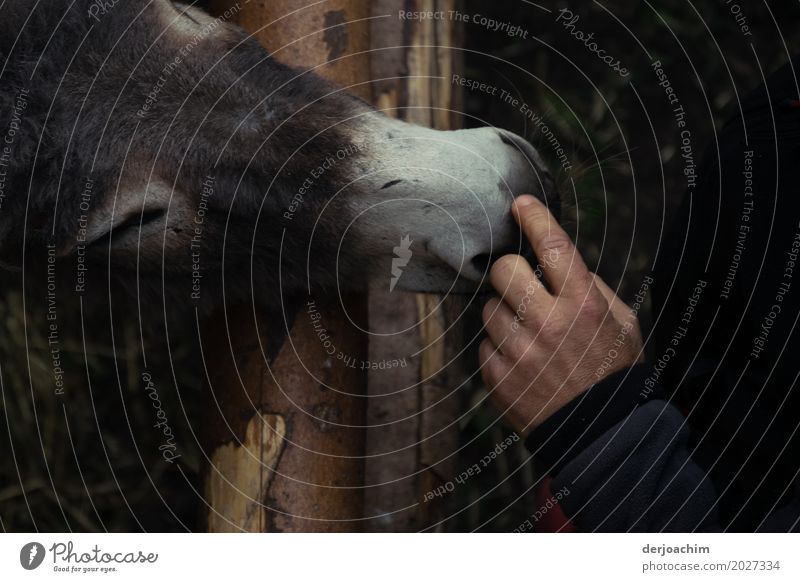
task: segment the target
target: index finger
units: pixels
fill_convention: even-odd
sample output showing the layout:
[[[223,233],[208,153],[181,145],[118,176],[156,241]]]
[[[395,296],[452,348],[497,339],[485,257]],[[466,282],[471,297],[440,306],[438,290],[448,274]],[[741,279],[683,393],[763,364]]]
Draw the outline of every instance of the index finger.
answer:
[[[517,198],[512,208],[514,216],[531,244],[547,281],[554,295],[576,296],[585,295],[591,291],[593,286],[593,279],[582,258],[569,237],[541,201],[531,195],[524,195]]]

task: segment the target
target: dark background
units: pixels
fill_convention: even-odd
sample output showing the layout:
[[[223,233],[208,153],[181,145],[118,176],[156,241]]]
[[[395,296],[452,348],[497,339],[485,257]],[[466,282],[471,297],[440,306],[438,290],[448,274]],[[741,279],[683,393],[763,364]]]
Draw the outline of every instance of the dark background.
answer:
[[[528,31],[528,39],[513,38],[471,23],[466,28],[465,76],[510,91],[544,117],[571,159],[574,170],[557,174],[565,206],[563,221],[575,238],[589,265],[629,301],[658,258],[659,244],[685,189],[679,134],[664,93],[649,65],[660,59],[686,112],[696,163],[740,98],[800,47],[800,3],[739,3],[753,35],[744,37],[725,1],[602,2],[545,3],[551,13],[519,0],[492,1],[466,0],[462,11],[517,25]],[[0,448],[0,528],[5,531],[37,530],[48,531],[156,530],[179,531],[193,527],[199,511],[199,455],[194,432],[201,378],[194,346],[184,338],[194,337],[194,318],[175,314],[172,321],[144,331],[149,367],[157,378],[174,378],[176,385],[162,385],[158,391],[178,438],[183,457],[178,467],[156,462],[159,433],[149,428],[153,420],[149,403],[140,398],[139,330],[134,320],[109,332],[104,323],[112,312],[116,321],[125,321],[125,293],[81,305],[77,303],[59,309],[67,386],[65,400],[54,400],[42,300],[24,302],[20,278],[0,275],[0,389]],[[530,482],[531,472],[515,471],[523,452],[519,450],[469,482],[452,500],[454,511],[483,496],[481,501],[447,522],[445,530],[510,531],[531,514],[530,499],[509,503]],[[557,169],[549,145],[521,113],[494,97],[471,91],[464,96],[468,125],[494,125],[524,134]],[[622,80],[555,21],[558,9],[568,7],[580,17],[575,28],[594,33],[599,46],[622,61],[632,74]],[[483,409],[464,421],[463,442],[471,442],[458,466],[467,467],[505,436],[483,429],[495,416]],[[648,328],[647,305],[643,310],[645,333]]]

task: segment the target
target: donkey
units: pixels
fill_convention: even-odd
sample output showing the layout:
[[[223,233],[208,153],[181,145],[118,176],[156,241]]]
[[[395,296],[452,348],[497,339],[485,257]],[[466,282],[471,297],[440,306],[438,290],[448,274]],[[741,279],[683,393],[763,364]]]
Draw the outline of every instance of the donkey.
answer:
[[[133,277],[201,297],[200,291],[221,286],[234,295],[257,289],[268,303],[278,295],[360,288],[379,276],[403,289],[422,292],[465,292],[479,288],[494,257],[520,249],[519,231],[508,213],[514,196],[532,192],[557,210],[558,201],[553,181],[537,151],[519,135],[493,128],[440,132],[395,120],[310,72],[299,71],[279,63],[242,29],[195,8],[162,0],[104,1],[86,0],[5,1],[0,11],[0,266],[20,269],[26,258],[45,251],[60,261],[72,261],[78,271],[109,264],[118,277]],[[399,277],[395,248],[406,254]]]

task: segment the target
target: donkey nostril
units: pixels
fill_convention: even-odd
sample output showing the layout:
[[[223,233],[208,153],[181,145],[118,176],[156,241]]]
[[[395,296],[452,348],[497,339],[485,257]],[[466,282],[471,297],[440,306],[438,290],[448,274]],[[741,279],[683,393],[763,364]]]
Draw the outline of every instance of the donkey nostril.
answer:
[[[488,274],[489,270],[491,266],[501,254],[483,253],[474,256],[471,260],[472,265],[480,274]]]

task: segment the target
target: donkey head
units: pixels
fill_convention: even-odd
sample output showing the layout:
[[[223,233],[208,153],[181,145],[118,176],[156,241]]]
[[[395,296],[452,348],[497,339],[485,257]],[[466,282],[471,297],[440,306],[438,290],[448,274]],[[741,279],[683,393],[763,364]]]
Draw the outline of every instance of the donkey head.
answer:
[[[314,75],[283,66],[236,26],[166,0],[105,3],[103,11],[87,0],[71,3],[43,0],[33,6],[0,7],[0,45],[3,119],[14,119],[14,135],[6,152],[5,204],[0,207],[0,262],[18,266],[24,254],[46,243],[65,259],[110,264],[116,274],[150,275],[178,292],[225,286],[231,293],[262,294],[269,300],[279,293],[358,287],[377,277],[388,286],[420,291],[463,291],[478,288],[493,257],[520,249],[519,232],[508,212],[514,195],[534,193],[558,209],[552,181],[535,149],[515,134],[490,128],[440,132],[397,121]]]

